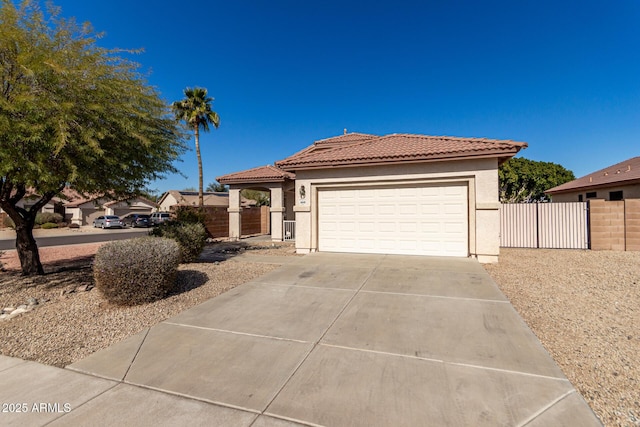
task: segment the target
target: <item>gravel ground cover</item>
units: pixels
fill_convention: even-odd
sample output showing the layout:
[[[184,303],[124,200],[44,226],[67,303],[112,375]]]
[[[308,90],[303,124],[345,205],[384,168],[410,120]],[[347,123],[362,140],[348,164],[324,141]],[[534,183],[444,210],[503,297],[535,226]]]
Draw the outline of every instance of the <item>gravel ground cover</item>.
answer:
[[[45,264],[45,276],[23,278],[16,269],[0,273],[0,309],[27,304],[30,299],[35,299],[38,303],[32,310],[7,320],[0,320],[0,354],[62,367],[118,342],[138,332],[235,287],[275,269],[278,265],[254,262],[219,261],[244,252],[260,255],[296,256],[292,244],[279,244],[272,247],[270,243],[261,245],[222,243],[207,246],[199,262],[180,265],[176,289],[169,297],[153,303],[130,307],[116,306],[107,302],[93,286],[92,264],[93,256],[100,244],[82,245],[70,247],[43,248],[41,254]],[[5,267],[17,269],[19,265],[14,252],[4,255]]]
[[[562,369],[566,376],[585,398],[598,417],[608,426],[640,426],[640,252],[583,251],[571,250],[513,249],[502,248],[499,264],[484,266],[500,288]]]

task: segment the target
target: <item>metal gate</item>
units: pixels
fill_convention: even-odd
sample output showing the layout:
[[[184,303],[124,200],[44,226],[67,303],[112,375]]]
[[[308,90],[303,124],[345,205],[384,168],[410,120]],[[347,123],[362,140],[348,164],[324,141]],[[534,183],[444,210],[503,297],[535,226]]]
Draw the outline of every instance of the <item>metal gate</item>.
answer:
[[[286,241],[291,241],[295,240],[295,221],[288,220],[284,220],[286,221],[283,221],[283,240]]]
[[[571,202],[564,203],[502,204],[500,208],[500,246],[505,247],[573,249],[589,249],[588,220],[588,207],[587,202]]]

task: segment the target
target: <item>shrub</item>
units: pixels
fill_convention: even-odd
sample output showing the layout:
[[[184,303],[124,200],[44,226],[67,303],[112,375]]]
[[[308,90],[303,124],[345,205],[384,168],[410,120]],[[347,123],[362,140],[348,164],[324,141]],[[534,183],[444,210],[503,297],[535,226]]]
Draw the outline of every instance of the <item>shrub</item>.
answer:
[[[48,212],[41,212],[36,214],[35,224],[40,225],[47,223],[59,223],[63,221],[62,215],[58,213]]]
[[[81,227],[79,225],[75,223],[70,223],[68,227],[71,229],[77,229]]]
[[[173,211],[174,216],[176,221],[180,223],[199,223],[204,224],[206,219],[206,213],[204,210],[197,207],[187,206],[177,206]]]
[[[144,237],[133,239],[109,242],[100,247],[96,254],[94,262],[94,277],[97,289],[112,303],[123,305],[135,305],[154,301],[164,297],[171,291],[175,284],[180,257],[180,248],[174,240],[163,238]]]
[[[150,235],[158,237],[163,237],[175,240],[180,245],[181,258],[182,262],[193,262],[198,258],[204,247],[207,238],[205,227],[200,223],[191,223],[170,222],[162,224],[150,231]]]
[[[47,223],[43,223],[41,226],[42,229],[49,229],[58,228],[58,224],[49,222],[45,222]]]

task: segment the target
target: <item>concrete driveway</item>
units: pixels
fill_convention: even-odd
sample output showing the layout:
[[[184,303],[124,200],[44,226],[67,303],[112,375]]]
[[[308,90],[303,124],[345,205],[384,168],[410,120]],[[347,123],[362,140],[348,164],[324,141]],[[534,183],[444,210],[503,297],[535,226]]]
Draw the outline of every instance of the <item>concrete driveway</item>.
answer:
[[[63,375],[79,375],[92,381],[92,395],[68,413],[56,418],[51,425],[109,425],[113,424],[198,425],[269,426],[317,425],[336,426],[523,426],[602,425],[481,266],[471,259],[319,253],[299,258],[266,275],[185,312],[123,342],[67,367]]]

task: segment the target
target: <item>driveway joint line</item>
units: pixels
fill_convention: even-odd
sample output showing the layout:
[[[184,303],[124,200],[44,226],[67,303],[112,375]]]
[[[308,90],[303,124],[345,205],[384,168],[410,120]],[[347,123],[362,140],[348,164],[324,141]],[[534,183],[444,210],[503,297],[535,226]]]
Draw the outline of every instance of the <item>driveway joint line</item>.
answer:
[[[262,412],[262,415],[266,411],[273,402],[286,386],[292,378],[306,361],[310,355],[317,347],[328,332],[338,319],[344,312],[362,288],[371,277],[377,269],[379,264],[377,264],[370,272],[368,276],[364,279],[362,283],[354,293],[344,305],[340,311],[318,339],[314,342],[310,349],[293,371],[285,380],[282,385],[274,394],[272,399],[267,404]],[[382,257],[386,259],[386,255]]]
[[[294,288],[315,289],[319,289],[331,291],[337,291],[356,292],[356,289],[342,288],[325,287],[315,286],[302,285],[292,284],[286,285],[288,284],[282,284],[263,282],[259,282],[255,283],[251,282],[252,284],[265,286],[264,285],[283,287]]]
[[[186,399],[228,408],[242,411],[247,412],[252,414],[261,415],[262,413],[258,410],[246,408],[240,406],[222,402],[207,399],[182,393],[174,391],[163,389],[156,387],[144,384],[137,383],[128,381],[123,381],[122,384],[143,389],[151,390],[157,392]]]
[[[518,425],[518,427],[523,427],[529,424],[545,412],[570,395],[577,392],[575,389],[572,389],[563,394],[544,407],[537,411],[533,414],[527,419],[525,421]]]
[[[380,291],[363,289],[361,292],[365,293],[380,294],[398,295],[402,296],[423,297],[429,298],[448,299],[483,302],[498,303],[503,303],[510,304],[509,301],[505,300],[486,299],[476,298],[461,297],[438,295],[419,294],[413,293],[389,292],[385,291]]]
[[[112,386],[99,393],[85,401],[81,403],[77,406],[75,408],[71,408],[70,412],[61,414],[57,417],[43,424],[43,426],[49,425],[52,423],[61,419],[67,415],[73,413],[73,411],[78,409],[106,393],[112,390],[122,383],[120,382],[116,382]],[[91,376],[92,375],[86,374],[82,375],[87,375]]]
[[[280,337],[264,335],[235,331],[193,325],[176,323],[172,322],[165,321],[161,323],[175,326],[205,330],[246,336],[285,341],[307,344],[311,341],[297,340],[298,339]]]
[[[284,416],[269,412],[266,412],[262,414],[262,415],[270,417],[300,424],[311,427],[326,427],[325,425],[312,423],[312,422],[301,420],[294,418]]]
[[[127,369],[121,380],[122,381],[124,381],[135,361],[143,345],[146,340],[151,328],[148,328],[136,351],[136,352]]]
[[[446,365],[460,366],[465,367],[483,370],[487,370],[511,374],[521,375],[564,382],[571,384],[568,379],[560,377],[556,377],[520,371],[509,370],[459,362],[453,362],[440,359],[416,356],[412,355],[387,352],[384,351],[358,348],[320,342],[320,345],[323,346],[368,353],[412,359],[421,360],[436,363],[442,363]]]

